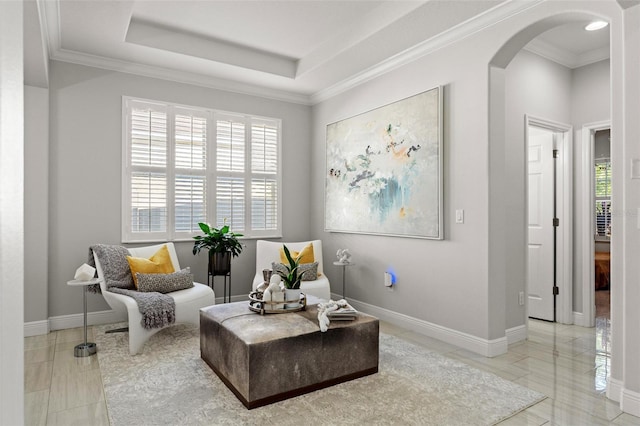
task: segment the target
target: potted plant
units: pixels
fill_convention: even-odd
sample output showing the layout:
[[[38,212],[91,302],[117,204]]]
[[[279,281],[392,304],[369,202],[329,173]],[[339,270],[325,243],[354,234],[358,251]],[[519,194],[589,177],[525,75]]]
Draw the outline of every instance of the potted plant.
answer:
[[[225,224],[219,229],[211,227],[206,223],[198,223],[199,227],[205,235],[193,237],[194,241],[193,254],[196,255],[203,249],[207,249],[209,254],[209,262],[208,266],[210,275],[227,275],[231,269],[231,256],[236,257],[242,252],[243,247],[238,238],[244,235],[242,234],[231,232],[225,220]]]
[[[298,269],[299,268],[300,259],[293,259],[288,248],[283,244],[283,249],[289,265],[284,265],[287,273],[280,273],[284,283],[285,289],[285,300],[298,302],[300,298],[300,288],[302,276]]]

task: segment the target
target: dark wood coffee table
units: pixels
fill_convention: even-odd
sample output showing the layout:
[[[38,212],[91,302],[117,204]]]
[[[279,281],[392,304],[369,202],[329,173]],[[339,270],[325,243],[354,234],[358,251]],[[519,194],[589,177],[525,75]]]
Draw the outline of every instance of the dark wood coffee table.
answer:
[[[374,317],[359,312],[354,321],[332,321],[327,332],[323,333],[319,330],[316,305],[308,305],[305,311],[290,313],[261,315],[248,310],[248,301],[211,306],[200,311],[200,335],[201,357],[248,409],[268,404],[378,372],[379,348],[379,321]]]

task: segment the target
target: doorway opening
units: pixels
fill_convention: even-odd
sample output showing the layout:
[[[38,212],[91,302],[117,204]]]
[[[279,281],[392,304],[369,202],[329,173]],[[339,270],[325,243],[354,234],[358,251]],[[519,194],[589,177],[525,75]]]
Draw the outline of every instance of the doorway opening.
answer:
[[[611,179],[610,128],[594,132],[594,167],[595,227],[594,238],[595,250],[594,254],[595,260],[594,269],[595,275],[594,279],[595,285],[595,305],[596,317],[610,318],[610,259],[611,219]]]
[[[605,321],[610,320],[610,297],[611,285],[610,276],[611,252],[610,248],[611,236],[614,231],[611,226],[611,141],[611,125],[609,121],[586,124],[582,129],[582,169],[581,178],[582,182],[581,213],[582,228],[580,232],[585,240],[581,256],[583,284],[583,311],[582,326],[591,327],[596,326],[596,318],[601,318]]]

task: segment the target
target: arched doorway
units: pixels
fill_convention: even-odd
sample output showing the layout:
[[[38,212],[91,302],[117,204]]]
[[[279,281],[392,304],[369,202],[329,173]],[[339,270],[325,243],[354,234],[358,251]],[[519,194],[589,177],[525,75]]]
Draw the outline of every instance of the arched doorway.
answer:
[[[506,300],[510,301],[514,299],[514,295],[509,293],[509,284],[515,282],[526,282],[527,260],[525,249],[527,245],[526,224],[527,201],[526,166],[527,154],[524,142],[514,151],[513,144],[519,141],[507,140],[506,128],[507,122],[506,100],[510,93],[505,93],[505,71],[511,62],[527,43],[548,30],[572,22],[588,22],[596,18],[595,13],[581,12],[564,12],[540,20],[529,25],[511,37],[493,57],[489,65],[489,166],[491,171],[489,186],[489,234],[493,240],[490,247],[501,247],[504,253],[508,252],[512,261],[520,262],[521,268],[514,268],[507,264],[507,259],[494,255],[489,268],[501,272],[505,279]],[[572,217],[569,216],[560,221],[560,231],[567,241],[566,245],[560,248],[559,254],[567,261],[559,266],[559,275],[565,279],[557,298],[557,322],[574,324],[574,310],[572,269]],[[521,204],[518,209],[510,209],[506,200],[519,199]],[[564,153],[564,160],[571,167],[572,156],[571,149]],[[517,166],[522,165],[520,169],[515,171],[513,162],[514,154],[517,159]],[[571,196],[567,202],[571,214]],[[507,158],[504,153],[510,151],[511,158]],[[514,269],[522,276],[513,276]],[[571,181],[571,168],[569,173],[567,181]],[[524,116],[518,124],[524,124]],[[510,267],[512,276],[507,271]],[[518,251],[514,255],[514,248]]]

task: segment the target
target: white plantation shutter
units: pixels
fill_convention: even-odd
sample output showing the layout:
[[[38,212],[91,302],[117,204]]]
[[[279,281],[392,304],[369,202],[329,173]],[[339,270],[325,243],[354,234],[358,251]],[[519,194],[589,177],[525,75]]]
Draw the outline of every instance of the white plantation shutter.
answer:
[[[135,166],[152,166],[165,167],[167,154],[167,117],[165,111],[158,111],[148,108],[137,107],[133,106],[131,114],[131,164]]]
[[[233,231],[242,233],[247,237],[280,237],[280,120],[243,115],[134,99],[124,97],[123,102],[123,228],[123,242],[190,240],[192,236],[201,234],[198,222],[214,223],[217,228],[227,223]]]
[[[244,172],[245,166],[245,124],[241,122],[229,120],[216,120],[217,130],[216,142],[217,150],[217,156],[216,167],[219,172]]]
[[[202,176],[176,175],[175,182],[175,232],[199,232],[198,222],[207,222],[206,211],[206,177]]]
[[[277,182],[275,179],[265,179],[253,178],[251,184],[252,203],[251,205],[252,211],[251,218],[253,230],[273,230],[277,229],[278,223],[277,211],[278,213]]]
[[[186,233],[184,237],[189,237],[200,230],[198,222],[207,222],[207,204],[206,200],[207,180],[206,176],[207,162],[207,143],[208,116],[200,111],[195,111],[184,109],[176,109],[174,130],[175,136],[174,142],[175,148],[175,172],[174,195],[175,214],[174,229],[177,236]]]
[[[181,169],[206,170],[207,150],[207,118],[180,114],[175,116],[175,167]]]
[[[167,111],[163,105],[133,102],[126,106],[129,112],[126,129],[128,138],[127,151],[127,168],[129,172],[126,178],[124,192],[128,194],[128,214],[123,222],[128,235],[158,236],[166,233],[168,226],[167,195],[167,154],[168,148],[167,125]]]
[[[259,121],[252,124],[252,139],[251,144],[252,162],[252,173],[268,173],[276,176],[278,169],[278,122],[269,122]]]
[[[244,217],[245,213],[245,180],[241,177],[218,177],[216,188],[216,227],[221,227],[226,223],[232,230],[244,233],[245,229]]]
[[[279,153],[279,122],[275,120],[253,120],[251,128],[251,225],[254,231],[276,231],[279,227],[278,173],[279,167],[278,161]]]
[[[167,208],[166,191],[167,185],[165,173],[156,173],[140,171],[132,172],[131,187],[131,197],[132,219],[131,228],[134,233],[166,232],[167,226]]]
[[[216,171],[217,175],[216,182],[216,227],[223,226],[226,222],[232,230],[244,233],[245,229],[245,175],[246,126],[244,117],[219,114],[216,118]]]

